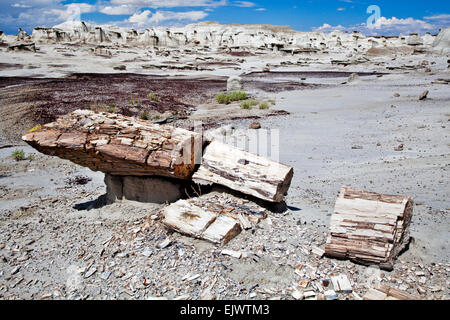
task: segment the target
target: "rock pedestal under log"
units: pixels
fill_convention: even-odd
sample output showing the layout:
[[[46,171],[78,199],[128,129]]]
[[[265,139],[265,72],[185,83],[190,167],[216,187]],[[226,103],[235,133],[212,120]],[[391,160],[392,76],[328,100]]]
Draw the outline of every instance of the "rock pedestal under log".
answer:
[[[193,132],[178,128],[153,124],[137,119],[116,114],[102,113],[97,113],[87,110],[77,110],[52,123],[47,124],[36,130],[26,134],[21,138],[42,153],[70,160],[75,163],[89,168],[94,171],[101,171],[109,174],[123,176],[162,176],[181,179],[190,179],[195,170],[195,163],[200,163],[202,148],[201,135]]]
[[[125,176],[114,176],[106,173],[105,178],[105,182],[107,189],[107,203],[110,204],[115,202],[125,200],[146,203],[158,203],[156,204],[172,203],[182,198],[185,186],[180,180],[170,179],[165,179],[158,177],[147,177]]]
[[[325,252],[327,256],[344,259],[349,259],[359,263],[368,265],[377,264],[382,268],[389,270],[393,268],[394,260],[409,242],[409,229],[413,208],[413,201],[409,197],[379,194],[351,189],[343,186],[336,201],[334,213],[331,218],[330,229],[325,248]]]

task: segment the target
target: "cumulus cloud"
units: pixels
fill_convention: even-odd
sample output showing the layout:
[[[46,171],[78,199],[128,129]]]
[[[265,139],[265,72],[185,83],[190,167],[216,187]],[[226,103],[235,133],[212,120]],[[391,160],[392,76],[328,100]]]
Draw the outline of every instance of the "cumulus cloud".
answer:
[[[174,12],[172,11],[157,11],[152,14],[150,10],[145,10],[141,12],[133,14],[130,18],[125,21],[133,25],[140,27],[146,27],[160,24],[166,21],[197,21],[202,19],[206,17],[208,13],[201,11]]]
[[[252,7],[256,6],[256,4],[252,2],[246,1],[235,1],[233,4],[238,7]]]
[[[99,12],[109,15],[129,15],[133,14],[137,11],[136,7],[127,5],[121,5],[117,6],[105,6],[100,8]]]
[[[353,31],[359,31],[364,34],[373,35],[393,35],[415,33],[423,34],[429,32],[431,33],[438,32],[441,26],[437,24],[433,24],[423,20],[411,18],[402,18],[390,17],[392,18],[381,17],[377,22],[380,28],[370,28],[364,23],[359,25],[345,26],[340,25],[336,26],[332,26],[328,24],[325,24],[320,27],[312,29],[316,31],[329,32],[336,30],[352,32]]]
[[[223,6],[228,4],[227,0],[163,0],[165,1],[157,0],[110,0],[111,4],[118,5],[126,5],[144,8],[146,7],[151,8],[163,8],[186,7],[216,7]]]

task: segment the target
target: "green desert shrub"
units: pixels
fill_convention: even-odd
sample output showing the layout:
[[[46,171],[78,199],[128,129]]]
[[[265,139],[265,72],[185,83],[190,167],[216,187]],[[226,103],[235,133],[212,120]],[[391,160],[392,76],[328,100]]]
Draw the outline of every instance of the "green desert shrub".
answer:
[[[231,101],[229,101],[229,96],[227,94],[223,93],[220,93],[216,95],[216,101],[219,103],[223,104],[227,104]]]
[[[107,109],[107,112],[110,113],[115,113],[115,106],[114,104],[110,104]]]
[[[264,109],[269,109],[269,104],[267,102],[263,102],[259,105],[259,109],[263,110]]]
[[[150,93],[147,95],[148,99],[149,99],[156,102],[159,102],[159,98],[155,95],[157,94],[151,93]]]
[[[276,103],[275,100],[269,100],[269,103],[273,105],[277,104]]]
[[[150,117],[148,112],[146,111],[145,110],[142,114],[141,112],[140,119],[145,120],[149,120],[149,116]]]
[[[247,93],[243,91],[235,91],[231,93],[220,93],[216,95],[216,101],[219,103],[223,104],[227,104],[231,102],[237,101],[241,101],[247,99],[248,97]]]
[[[241,108],[244,109],[251,110],[252,108],[252,107],[249,101],[244,101],[240,103]]]
[[[13,159],[17,161],[25,160],[25,152],[21,149],[17,149],[13,151],[12,154]]]

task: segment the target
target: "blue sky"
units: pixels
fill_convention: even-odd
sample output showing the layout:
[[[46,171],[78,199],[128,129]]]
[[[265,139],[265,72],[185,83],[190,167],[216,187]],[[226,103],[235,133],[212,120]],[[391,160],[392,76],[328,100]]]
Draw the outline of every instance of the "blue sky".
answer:
[[[394,34],[416,32],[423,33],[427,32],[436,33],[443,27],[450,27],[450,0],[409,1],[339,0],[280,0],[276,1],[262,0],[246,1],[224,0],[64,0],[0,0],[0,30],[10,34],[15,34],[19,26],[31,33],[34,26],[53,26],[68,20],[75,20],[79,19],[97,24],[113,24],[119,26],[140,29],[156,26],[180,26],[205,20],[223,23],[240,23],[286,25],[300,31],[320,30],[325,31],[337,30],[348,31],[359,30],[367,34]],[[373,29],[368,28],[367,20],[374,11],[367,13],[367,8],[371,5],[377,5],[380,11],[377,28]]]

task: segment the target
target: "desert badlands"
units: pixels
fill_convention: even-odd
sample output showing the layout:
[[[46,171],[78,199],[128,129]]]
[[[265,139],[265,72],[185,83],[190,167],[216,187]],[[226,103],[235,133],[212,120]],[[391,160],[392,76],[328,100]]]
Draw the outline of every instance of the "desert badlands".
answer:
[[[449,296],[450,126],[450,27],[437,34],[412,34],[396,36],[367,36],[357,32],[298,32],[288,27],[201,22],[178,28],[155,27],[141,31],[94,25],[80,21],[69,21],[51,28],[36,27],[30,35],[20,29],[16,35],[0,35],[0,299],[36,299],[305,300],[418,299],[447,300]],[[178,161],[186,155],[184,147],[199,140],[200,150],[191,157],[203,160],[192,164]]]

